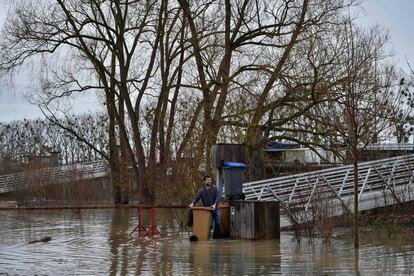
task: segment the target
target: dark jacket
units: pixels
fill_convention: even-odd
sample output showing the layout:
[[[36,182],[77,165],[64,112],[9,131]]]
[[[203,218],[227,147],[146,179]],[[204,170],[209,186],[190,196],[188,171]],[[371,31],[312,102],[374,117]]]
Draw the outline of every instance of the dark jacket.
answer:
[[[199,191],[198,191],[192,202],[194,204],[196,204],[201,198],[202,205],[206,207],[209,207],[213,205],[214,203],[218,203],[219,201],[219,192],[216,186],[212,185],[210,189],[207,190],[204,185]],[[217,208],[217,204],[216,205]]]

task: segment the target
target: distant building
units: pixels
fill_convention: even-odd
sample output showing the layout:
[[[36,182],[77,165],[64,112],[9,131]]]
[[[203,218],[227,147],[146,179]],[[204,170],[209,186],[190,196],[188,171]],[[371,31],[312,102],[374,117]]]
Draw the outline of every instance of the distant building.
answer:
[[[0,156],[0,175],[16,173],[27,170],[32,170],[49,167],[55,167],[60,166],[60,153],[57,151],[52,151],[47,155],[30,155],[24,156],[17,160],[14,159],[10,156]]]
[[[414,144],[410,143],[399,144],[395,143],[385,143],[381,144],[370,144],[366,146],[361,148],[361,156],[360,161],[368,161],[389,158],[404,155],[410,154],[414,154]]]
[[[31,164],[35,164],[40,167],[56,167],[60,165],[59,158],[59,152],[50,152],[50,154],[48,155],[35,155],[27,156],[27,158],[29,165]]]
[[[264,149],[266,157],[273,162],[278,162],[286,164],[318,164],[318,165],[330,163],[331,164],[339,164],[339,161],[332,152],[319,148],[312,150],[310,148],[302,147],[299,143],[285,142],[270,142]],[[370,144],[366,146],[361,146],[360,149],[361,154],[360,161],[368,161],[388,158],[410,154],[414,154],[414,144],[407,144],[385,143],[383,144]]]
[[[315,151],[309,148],[301,147],[298,143],[286,142],[270,142],[264,149],[267,158],[273,162],[278,162],[286,164],[315,164],[319,165],[329,163],[337,163],[338,161],[335,157],[333,153],[320,148],[315,149]]]

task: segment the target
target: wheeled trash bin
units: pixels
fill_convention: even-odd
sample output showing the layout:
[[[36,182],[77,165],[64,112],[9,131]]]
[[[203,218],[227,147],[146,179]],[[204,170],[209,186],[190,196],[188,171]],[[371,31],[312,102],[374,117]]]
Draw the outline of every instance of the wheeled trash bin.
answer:
[[[212,209],[213,208],[207,207],[192,207],[193,217],[193,224],[192,229],[193,235],[195,235],[196,236],[198,241],[206,241],[210,239],[210,217]]]
[[[225,200],[244,200],[245,196],[242,191],[243,187],[243,171],[246,166],[244,163],[236,162],[223,162],[224,181],[225,193]]]

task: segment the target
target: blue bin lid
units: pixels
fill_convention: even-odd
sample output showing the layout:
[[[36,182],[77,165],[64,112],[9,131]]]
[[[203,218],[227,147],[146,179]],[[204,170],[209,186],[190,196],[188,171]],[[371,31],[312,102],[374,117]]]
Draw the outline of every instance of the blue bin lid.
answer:
[[[223,161],[223,166],[228,167],[232,167],[243,168],[247,167],[247,165],[243,163],[239,162],[233,162],[225,161],[224,163]]]

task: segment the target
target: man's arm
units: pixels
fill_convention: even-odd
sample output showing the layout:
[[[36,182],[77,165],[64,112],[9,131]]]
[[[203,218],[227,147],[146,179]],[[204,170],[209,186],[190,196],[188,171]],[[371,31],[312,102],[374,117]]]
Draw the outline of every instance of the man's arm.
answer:
[[[195,197],[193,198],[192,203],[188,206],[191,208],[200,200],[202,192],[202,189],[200,189],[197,193]]]
[[[220,195],[219,191],[217,187],[215,187],[215,201],[213,205],[211,207],[212,209],[216,209],[218,206],[218,204],[220,199]]]

